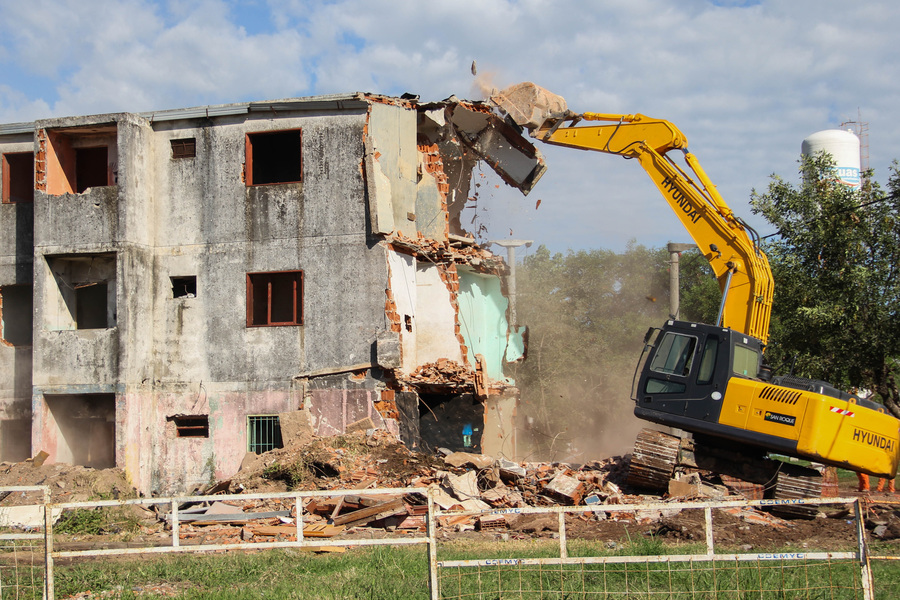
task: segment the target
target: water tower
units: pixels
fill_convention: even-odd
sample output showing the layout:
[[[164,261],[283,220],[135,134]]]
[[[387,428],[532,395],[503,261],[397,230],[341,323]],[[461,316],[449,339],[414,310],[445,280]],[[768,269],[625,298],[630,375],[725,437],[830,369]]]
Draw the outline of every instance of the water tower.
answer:
[[[817,132],[804,139],[801,146],[802,155],[811,156],[824,151],[835,160],[835,171],[838,181],[850,187],[856,188],[860,187],[860,138],[850,130],[830,129]]]

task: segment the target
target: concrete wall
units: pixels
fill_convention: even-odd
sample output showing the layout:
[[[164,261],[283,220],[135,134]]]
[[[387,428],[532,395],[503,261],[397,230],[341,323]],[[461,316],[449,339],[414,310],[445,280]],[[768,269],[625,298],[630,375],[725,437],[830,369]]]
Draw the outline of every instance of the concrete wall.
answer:
[[[305,372],[371,365],[376,332],[384,328],[384,291],[388,284],[384,250],[370,238],[362,168],[366,110],[165,121],[155,125],[135,114],[37,121],[35,136],[52,158],[44,169],[45,185],[35,193],[35,308],[33,449],[71,458],[44,395],[59,403],[82,394],[116,394],[116,456],[140,489],[159,492],[180,491],[236,472],[247,449],[247,415],[276,414],[299,408],[301,400],[292,378]],[[247,273],[303,270],[303,326],[247,327]],[[246,133],[302,129],[303,182],[249,187],[245,185]],[[74,193],[65,172],[66,154],[84,138],[110,146],[111,184]],[[109,285],[111,316],[106,328],[78,329],[71,307],[72,286],[90,278],[89,271]],[[169,416],[209,415],[209,438],[176,438]],[[172,158],[171,139],[196,138],[196,157]],[[178,297],[173,295],[172,277],[196,277],[196,294]],[[4,274],[12,280],[17,261],[12,243],[5,243]],[[5,140],[2,149],[24,147]],[[98,277],[97,266],[102,259],[107,268]],[[3,210],[0,218],[12,219],[12,210]]]
[[[7,435],[11,440],[0,439],[0,460],[15,460],[21,457],[22,452],[10,447],[10,441],[23,439],[27,434],[15,430],[21,429],[31,420],[32,356],[32,344],[27,335],[14,335],[19,327],[31,322],[33,309],[29,310],[25,300],[32,283],[32,270],[34,206],[32,202],[0,203],[0,287],[0,374],[0,421],[6,424],[0,428],[0,438]],[[32,134],[18,134],[5,137],[0,153],[25,153],[34,151],[34,139]],[[4,195],[4,181],[0,178],[0,196]],[[15,289],[9,286],[23,286]]]

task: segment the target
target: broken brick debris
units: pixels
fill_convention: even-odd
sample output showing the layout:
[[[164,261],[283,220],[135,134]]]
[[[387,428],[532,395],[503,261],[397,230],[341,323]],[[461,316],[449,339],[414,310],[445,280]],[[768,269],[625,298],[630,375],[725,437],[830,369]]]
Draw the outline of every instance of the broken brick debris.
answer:
[[[654,497],[633,495],[624,487],[629,457],[616,457],[584,464],[533,462],[520,463],[473,453],[445,451],[445,458],[413,452],[388,433],[361,425],[357,432],[278,449],[257,456],[252,465],[227,481],[218,482],[202,492],[209,499],[179,506],[180,537],[187,543],[246,543],[297,540],[296,503],[293,498],[278,498],[217,501],[215,494],[299,490],[335,491],[335,495],[310,497],[302,502],[303,538],[331,538],[378,529],[399,535],[423,533],[427,530],[428,490],[441,510],[469,514],[442,514],[436,524],[446,532],[503,531],[538,534],[559,531],[557,514],[517,514],[501,511],[532,506],[584,506],[584,512],[569,517],[584,521],[655,523],[662,528],[677,510],[627,511],[616,506],[644,502]],[[756,488],[731,479],[693,472],[673,480],[668,498],[676,500],[723,496],[730,492],[754,494]],[[746,524],[777,528],[788,526],[789,522],[757,509],[741,508],[728,513]],[[900,520],[888,513],[872,529],[873,534],[887,539],[900,536]],[[34,468],[28,463],[27,472],[46,472],[58,496],[70,482],[55,475],[59,467],[52,465]],[[158,515],[146,510],[142,523],[160,523],[171,528],[171,515],[157,509]],[[78,467],[79,476],[94,475],[90,481],[120,482],[113,476]],[[371,492],[371,488],[418,488],[422,491],[397,495]],[[23,473],[14,465],[4,465],[8,473]],[[327,552],[329,547],[312,547]]]

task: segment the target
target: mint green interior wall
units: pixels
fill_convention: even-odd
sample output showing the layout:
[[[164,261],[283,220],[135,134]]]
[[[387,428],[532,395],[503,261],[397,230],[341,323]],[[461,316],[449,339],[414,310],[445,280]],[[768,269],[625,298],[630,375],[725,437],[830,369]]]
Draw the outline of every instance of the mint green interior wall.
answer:
[[[491,380],[513,382],[503,375],[503,362],[507,353],[507,325],[506,312],[509,301],[502,295],[499,276],[483,275],[460,269],[458,272],[459,284],[458,300],[460,329],[469,352],[469,357],[473,365],[475,355],[480,354],[485,358],[488,376]]]

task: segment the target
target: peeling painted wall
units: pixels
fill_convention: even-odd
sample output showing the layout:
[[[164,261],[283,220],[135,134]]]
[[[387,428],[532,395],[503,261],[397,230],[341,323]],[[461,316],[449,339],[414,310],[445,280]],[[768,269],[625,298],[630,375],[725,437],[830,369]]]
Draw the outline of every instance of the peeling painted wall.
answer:
[[[499,277],[479,274],[468,270],[460,269],[458,273],[459,281],[459,293],[458,298],[460,328],[471,356],[481,355],[485,358],[488,376],[493,380],[504,381],[503,365],[506,355],[506,336],[508,327],[506,319],[506,311],[508,307],[508,300],[502,295]]]

